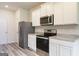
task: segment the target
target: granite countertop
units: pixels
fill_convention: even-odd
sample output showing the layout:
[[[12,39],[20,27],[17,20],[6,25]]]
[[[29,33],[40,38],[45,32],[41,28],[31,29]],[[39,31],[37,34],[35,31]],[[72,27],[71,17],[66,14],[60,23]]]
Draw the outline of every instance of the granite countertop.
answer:
[[[79,39],[79,35],[66,34],[57,34],[56,36],[52,36],[48,38],[51,39],[56,39],[65,41],[74,42]]]

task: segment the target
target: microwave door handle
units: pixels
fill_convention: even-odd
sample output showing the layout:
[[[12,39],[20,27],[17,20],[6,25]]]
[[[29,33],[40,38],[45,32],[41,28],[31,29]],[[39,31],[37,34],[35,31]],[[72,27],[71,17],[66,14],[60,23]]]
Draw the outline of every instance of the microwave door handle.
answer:
[[[50,16],[49,18],[48,16],[48,24],[49,22]]]
[[[50,23],[50,21],[51,17],[49,15],[48,19],[48,23]]]
[[[54,15],[51,16],[52,22],[54,25]]]

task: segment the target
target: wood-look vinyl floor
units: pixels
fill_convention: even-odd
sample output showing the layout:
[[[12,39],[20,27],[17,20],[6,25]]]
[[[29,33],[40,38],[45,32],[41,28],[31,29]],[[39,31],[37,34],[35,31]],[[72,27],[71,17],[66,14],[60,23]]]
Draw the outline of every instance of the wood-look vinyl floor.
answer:
[[[48,56],[48,53],[45,52],[41,50],[37,49],[37,52],[35,52],[29,49],[30,48],[24,49],[20,47],[19,46],[17,43],[10,43],[12,44],[0,45],[0,53],[8,53],[8,56]]]

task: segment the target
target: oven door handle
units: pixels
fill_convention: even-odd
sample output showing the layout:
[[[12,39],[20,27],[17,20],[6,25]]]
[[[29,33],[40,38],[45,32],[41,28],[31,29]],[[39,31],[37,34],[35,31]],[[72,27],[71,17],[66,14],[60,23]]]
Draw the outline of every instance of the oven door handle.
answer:
[[[48,41],[48,38],[44,37],[38,37],[36,38],[47,39]]]

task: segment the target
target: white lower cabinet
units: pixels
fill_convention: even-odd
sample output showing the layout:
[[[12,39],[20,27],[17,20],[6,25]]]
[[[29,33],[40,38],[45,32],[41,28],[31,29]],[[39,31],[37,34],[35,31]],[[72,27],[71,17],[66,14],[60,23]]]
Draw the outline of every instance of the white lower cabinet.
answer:
[[[61,39],[59,43],[58,42],[51,39],[50,38],[49,44],[50,42],[49,47],[49,55],[52,56],[71,56],[72,54],[72,47],[71,46],[67,46],[64,42],[62,44]]]
[[[69,47],[64,46],[53,43],[51,47],[50,48],[50,54],[49,52],[50,56],[71,56],[71,48]]]
[[[49,55],[52,56],[59,56],[59,52],[58,49],[59,51],[58,47],[60,47],[58,45],[53,43],[54,44],[50,44],[49,49]]]
[[[59,46],[60,50],[60,56],[71,56],[71,47],[65,46],[60,46],[62,45]]]
[[[36,35],[34,34],[28,34],[28,47],[34,51],[36,51]]]

